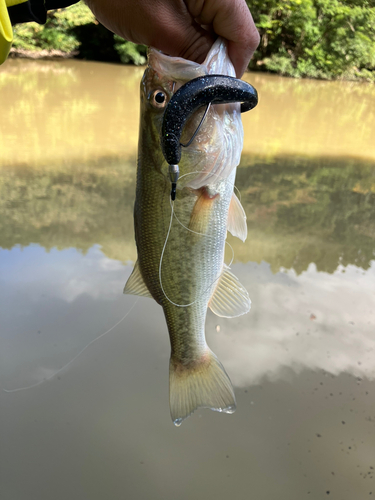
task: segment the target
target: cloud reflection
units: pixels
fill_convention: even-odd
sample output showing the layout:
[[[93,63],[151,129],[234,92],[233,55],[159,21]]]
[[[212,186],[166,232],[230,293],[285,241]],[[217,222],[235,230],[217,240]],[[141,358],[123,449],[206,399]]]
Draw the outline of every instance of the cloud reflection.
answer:
[[[61,251],[55,248],[48,251],[38,245],[31,245],[25,248],[14,247],[11,251],[1,250],[1,288],[7,288],[10,295],[21,287],[23,292],[34,301],[42,300],[46,296],[61,299],[67,302],[73,302],[82,295],[86,295],[94,299],[109,300],[118,295],[122,290],[129,272],[125,271],[124,266],[121,262],[108,258],[101,250],[99,245],[95,245],[85,254],[76,249],[72,248]]]
[[[241,277],[252,298],[252,312],[231,322],[210,316],[207,329],[213,331],[215,324],[221,324],[220,335],[211,335],[212,348],[225,352],[222,360],[228,370],[235,385],[240,387],[259,383],[265,378],[272,380],[288,377],[289,370],[298,373],[305,369],[323,370],[335,376],[345,372],[361,377],[375,378],[375,367],[373,355],[375,344],[374,326],[375,322],[375,260],[367,271],[352,265],[345,267],[339,266],[333,274],[317,272],[315,264],[310,264],[307,270],[299,275],[292,270],[272,274],[268,264],[241,266],[234,266],[234,272]]]
[[[353,265],[339,266],[333,274],[317,271],[315,264],[310,264],[307,270],[299,274],[292,270],[282,270],[274,275],[268,263],[235,264],[232,269],[248,290],[252,299],[252,309],[248,315],[228,320],[209,313],[206,328],[209,345],[217,354],[228,371],[235,386],[240,387],[261,383],[263,379],[274,380],[288,378],[291,371],[299,373],[303,370],[323,370],[334,376],[344,372],[360,377],[375,378],[375,366],[373,359],[375,344],[374,326],[375,322],[375,260],[366,271]],[[70,360],[87,344],[118,321],[132,303],[131,298],[122,295],[123,286],[132,268],[105,256],[98,245],[91,248],[85,255],[75,249],[46,251],[34,245],[23,249],[15,248],[8,252],[0,282],[0,294],[5,300],[1,337],[4,347],[3,371],[15,374],[22,370],[23,374],[16,378],[21,383],[38,380],[44,371],[58,369]],[[143,330],[138,340],[155,352],[163,337],[167,333],[162,311],[149,299],[141,298],[142,318],[134,314],[132,327],[124,322],[122,332]]]

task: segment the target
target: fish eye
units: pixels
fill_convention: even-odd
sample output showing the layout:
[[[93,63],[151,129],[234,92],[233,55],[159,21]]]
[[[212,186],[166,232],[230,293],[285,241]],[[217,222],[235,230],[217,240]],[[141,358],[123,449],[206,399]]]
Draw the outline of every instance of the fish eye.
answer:
[[[153,106],[160,109],[160,108],[164,108],[167,102],[167,98],[166,93],[158,89],[158,90],[153,91],[150,97],[150,101]]]

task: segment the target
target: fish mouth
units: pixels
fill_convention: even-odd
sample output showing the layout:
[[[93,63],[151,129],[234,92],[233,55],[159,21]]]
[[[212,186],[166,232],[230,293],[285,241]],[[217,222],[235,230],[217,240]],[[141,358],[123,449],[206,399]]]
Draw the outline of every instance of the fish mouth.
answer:
[[[258,97],[256,89],[248,83],[230,76],[218,75],[205,75],[191,80],[178,89],[169,102],[164,113],[161,134],[161,144],[163,155],[167,163],[174,166],[179,164],[181,157],[181,136],[185,125],[190,116],[198,109],[203,106],[211,104],[218,104],[241,103],[241,113],[252,109],[258,104]]]

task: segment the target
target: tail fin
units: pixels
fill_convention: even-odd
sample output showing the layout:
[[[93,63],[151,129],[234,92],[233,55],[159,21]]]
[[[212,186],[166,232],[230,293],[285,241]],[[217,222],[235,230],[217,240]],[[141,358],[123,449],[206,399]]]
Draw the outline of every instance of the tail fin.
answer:
[[[180,426],[182,422],[198,408],[208,408],[216,411],[228,413],[233,413],[236,408],[235,396],[231,382],[225,370],[220,362],[213,352],[207,349],[207,352],[201,358],[186,366],[179,362],[172,356],[170,362],[170,408],[172,420],[176,426]]]

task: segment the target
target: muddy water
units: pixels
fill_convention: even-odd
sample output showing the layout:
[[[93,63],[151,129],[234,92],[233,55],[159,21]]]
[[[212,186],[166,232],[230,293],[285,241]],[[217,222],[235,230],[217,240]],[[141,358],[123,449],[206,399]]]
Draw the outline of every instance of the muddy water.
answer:
[[[245,244],[231,239],[235,254],[233,269],[250,292],[253,310],[246,316],[226,321],[209,313],[206,328],[209,344],[224,364],[234,383],[238,404],[235,415],[221,415],[205,410],[197,412],[177,430],[170,421],[168,405],[168,371],[169,343],[162,311],[152,300],[121,295],[135,258],[132,212],[134,198],[140,69],[94,63],[9,61],[1,68],[0,173],[0,373],[1,391],[1,496],[9,500],[176,499],[206,498],[225,499],[366,499],[374,495],[375,439],[375,144],[374,138],[375,88],[369,85],[338,82],[298,81],[263,75],[247,75],[262,96],[258,108],[244,116],[245,148],[236,179],[248,217],[249,236]]]

